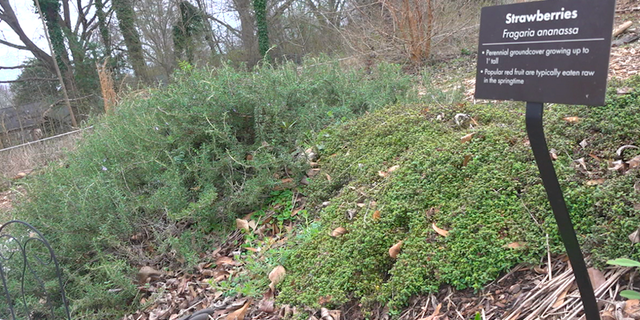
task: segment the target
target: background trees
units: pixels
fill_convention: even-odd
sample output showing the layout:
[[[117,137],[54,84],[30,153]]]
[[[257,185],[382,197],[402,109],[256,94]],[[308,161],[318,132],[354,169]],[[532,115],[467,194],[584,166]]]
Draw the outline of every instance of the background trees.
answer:
[[[329,54],[352,58],[352,62],[370,65],[383,60],[411,65],[419,65],[431,59],[462,52],[469,52],[475,48],[475,31],[479,9],[483,2],[471,0],[384,0],[135,0],[40,0],[47,29],[53,45],[53,54],[21,27],[26,23],[34,23],[13,9],[12,0],[0,0],[0,27],[16,36],[19,42],[0,37],[0,45],[27,52],[35,59],[26,66],[0,66],[0,70],[8,68],[21,68],[26,74],[37,65],[53,74],[55,62],[60,68],[75,110],[85,119],[91,114],[100,112],[100,88],[95,65],[102,65],[105,59],[118,88],[125,88],[124,83],[136,86],[139,82],[151,85],[168,81],[175,68],[183,61],[195,66],[216,65],[223,61],[231,61],[237,66],[253,67],[268,52],[272,62],[291,60],[299,62],[307,55]],[[43,92],[40,88],[49,80],[25,75],[18,81],[29,81],[21,86],[33,86],[34,91]],[[57,96],[58,89],[48,92]]]

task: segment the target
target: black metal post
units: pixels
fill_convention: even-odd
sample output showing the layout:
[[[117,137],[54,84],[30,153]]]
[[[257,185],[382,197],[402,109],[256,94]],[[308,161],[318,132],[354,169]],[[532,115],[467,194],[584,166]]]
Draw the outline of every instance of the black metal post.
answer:
[[[526,126],[527,132],[533,153],[553,212],[574,273],[584,308],[586,320],[600,320],[599,310],[583,256],[575,233],[551,159],[548,149],[543,128],[543,103],[531,102],[526,102]]]

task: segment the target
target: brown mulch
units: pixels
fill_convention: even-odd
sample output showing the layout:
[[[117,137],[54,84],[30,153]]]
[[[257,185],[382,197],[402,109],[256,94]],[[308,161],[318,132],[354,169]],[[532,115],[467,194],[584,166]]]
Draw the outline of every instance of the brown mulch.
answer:
[[[582,308],[572,271],[564,255],[551,260],[551,269],[546,265],[530,267],[521,264],[498,280],[491,283],[476,294],[471,290],[456,291],[449,287],[442,288],[437,294],[413,298],[412,307],[407,309],[399,319],[404,320],[418,320],[473,319],[478,313],[483,320],[496,319],[494,320],[575,319],[582,315]],[[616,301],[617,294],[623,289],[620,284],[634,274],[629,268],[611,268],[602,272],[592,269],[593,273],[592,282],[598,284],[596,295],[600,305],[601,315],[615,314],[616,310],[620,312],[620,317],[613,317],[608,320],[629,318],[630,319],[639,319],[629,308],[625,308],[625,301]]]

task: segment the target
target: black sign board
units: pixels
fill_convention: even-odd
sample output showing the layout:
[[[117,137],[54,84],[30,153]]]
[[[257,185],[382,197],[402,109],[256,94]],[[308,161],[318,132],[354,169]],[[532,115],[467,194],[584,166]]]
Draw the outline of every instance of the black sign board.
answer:
[[[615,0],[559,0],[553,1],[532,2],[483,8],[481,16],[475,97],[481,99],[547,102],[568,104],[603,105],[605,95],[615,4]]]

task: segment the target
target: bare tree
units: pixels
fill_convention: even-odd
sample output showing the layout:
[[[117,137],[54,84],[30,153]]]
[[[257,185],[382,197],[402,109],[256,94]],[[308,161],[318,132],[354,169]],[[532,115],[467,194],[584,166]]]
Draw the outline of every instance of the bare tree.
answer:
[[[54,52],[53,56],[35,44],[33,40],[29,38],[23,29],[19,18],[8,0],[0,0],[0,22],[5,22],[19,38],[20,43],[13,43],[0,38],[0,44],[16,49],[30,52],[44,68],[55,74],[56,65],[60,67],[64,82],[72,99],[96,93],[97,74],[94,65],[86,60],[86,54],[92,34],[95,28],[94,23],[96,16],[92,10],[93,2],[89,0],[77,0],[73,7],[68,0],[54,0],[43,2],[42,11],[48,33],[51,37]],[[9,68],[17,66],[7,66],[4,68]]]
[[[168,77],[175,67],[174,47],[171,30],[176,18],[175,7],[175,0],[142,0],[137,2],[135,8],[138,13],[138,19],[137,19],[146,60],[150,62],[152,66],[148,73],[156,75],[160,74],[164,77]]]

